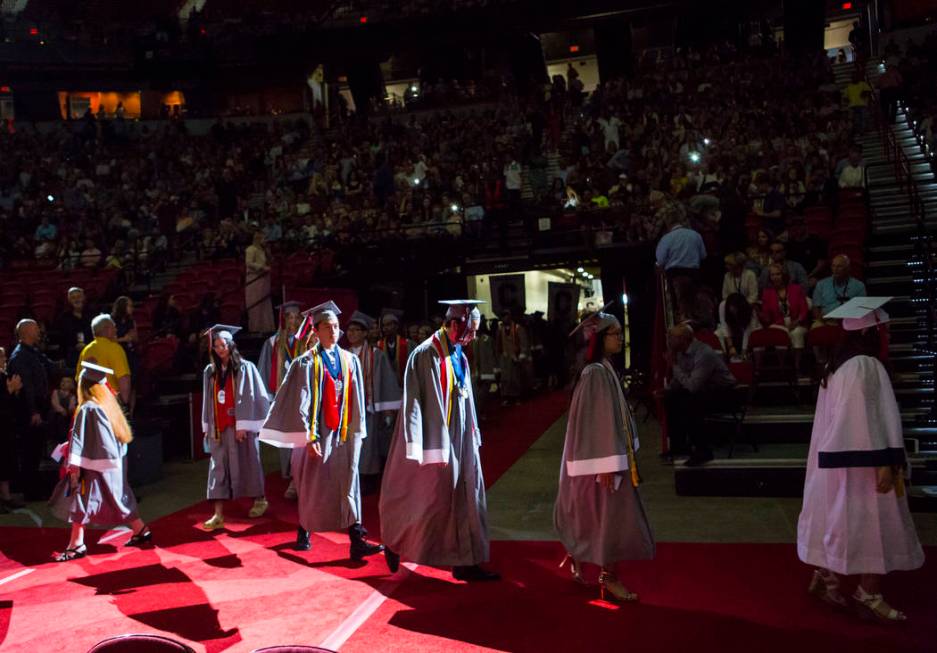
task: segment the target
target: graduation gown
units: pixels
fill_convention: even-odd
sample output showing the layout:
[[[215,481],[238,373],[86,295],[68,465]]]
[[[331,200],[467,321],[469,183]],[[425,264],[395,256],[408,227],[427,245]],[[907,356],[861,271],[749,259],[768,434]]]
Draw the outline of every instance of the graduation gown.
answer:
[[[908,507],[907,496],[898,497],[895,491],[880,495],[876,490],[876,466],[904,466],[906,462],[901,419],[893,389],[884,366],[872,356],[855,356],[842,364],[828,380],[826,388],[820,388],[809,450],[803,504],[798,524],[798,555],[803,562],[841,574],[884,574],[894,570],[910,570],[922,566],[924,557]]]
[[[530,363],[530,351],[527,333],[524,327],[516,323],[509,327],[501,325],[497,334],[495,345],[497,357],[501,372],[500,385],[500,391],[502,398],[519,398],[523,393],[527,377],[527,369]]]
[[[457,566],[478,564],[489,559],[489,541],[485,490],[479,455],[481,439],[477,423],[468,363],[463,354],[466,384],[464,397],[455,388],[450,392],[451,362],[440,355],[438,333],[414,349],[407,363],[404,379],[403,400],[383,477],[380,501],[382,539],[386,546],[407,560],[422,564],[441,566]],[[446,377],[440,374],[444,366]]]
[[[211,365],[206,366],[203,377],[202,425],[206,449],[211,456],[207,487],[207,498],[213,500],[232,499],[240,497],[264,497],[264,475],[259,452],[258,433],[270,405],[270,397],[266,384],[255,365],[249,361],[243,359],[235,379],[235,427],[225,429],[215,437],[214,403],[217,397]],[[238,430],[247,431],[247,438],[242,442],[237,442],[235,435]]]
[[[293,359],[302,354],[294,350],[298,344],[294,339],[294,349],[290,349],[282,343],[282,339],[289,337],[282,331],[269,337],[262,346],[258,361],[258,368],[267,385],[268,392],[273,398],[285,379],[289,367]],[[281,475],[285,478],[290,478],[290,449],[281,449],[279,453]]]
[[[395,374],[386,357],[380,350],[365,343],[355,353],[361,366],[366,412],[366,427],[367,435],[362,444],[359,465],[359,474],[379,474],[389,451],[390,438],[382,438],[377,435],[384,426],[383,411],[399,411],[401,404],[401,390]]]
[[[655,542],[638,489],[633,486],[631,478],[633,455],[639,448],[637,430],[616,373],[607,361],[586,365],[574,390],[570,407],[559,481],[559,488],[554,510],[554,525],[565,548],[578,561],[610,566],[619,561],[652,559],[655,552]],[[614,473],[617,490],[610,492],[597,481],[597,474]]]
[[[76,491],[71,490],[68,475],[59,481],[49,502],[54,515],[65,521],[86,525],[111,526],[125,523],[134,519],[138,516],[136,499],[127,481],[127,468],[126,461],[127,445],[118,441],[104,410],[95,401],[87,401],[78,408],[70,435],[67,464],[80,468],[78,487]]]
[[[291,463],[294,481],[297,490],[299,523],[306,531],[315,532],[343,530],[361,521],[361,503],[358,465],[363,440],[367,437],[363,381],[358,357],[345,350],[339,348],[344,376],[350,376],[351,381],[347,394],[347,411],[344,404],[339,407],[346,430],[345,441],[341,437],[341,428],[333,430],[326,425],[322,395],[323,379],[314,380],[314,356],[320,356],[317,347],[293,361],[261,430],[260,440],[279,447],[293,449]],[[315,431],[322,450],[322,457],[311,456],[308,450],[312,425],[311,416],[313,404],[318,404],[315,414]],[[349,378],[343,378],[343,384],[347,384]],[[322,364],[319,369],[325,374]]]

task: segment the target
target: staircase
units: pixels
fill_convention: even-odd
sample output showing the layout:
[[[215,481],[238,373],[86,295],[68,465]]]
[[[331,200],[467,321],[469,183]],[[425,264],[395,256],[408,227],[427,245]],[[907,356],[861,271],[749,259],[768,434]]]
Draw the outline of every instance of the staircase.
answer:
[[[865,134],[859,140],[863,147],[872,230],[866,243],[865,281],[869,295],[895,297],[886,307],[891,317],[889,355],[893,373],[893,383],[902,416],[906,446],[911,457],[913,486],[910,496],[913,510],[934,510],[937,499],[937,425],[929,420],[935,399],[933,356],[921,349],[926,340],[925,301],[912,273],[921,235],[907,195],[900,187],[894,163],[890,160],[881,134],[870,120]],[[756,440],[763,444],[760,452],[749,453],[742,443],[735,458],[718,460],[698,469],[674,468],[678,495],[797,496],[802,488],[806,451],[813,415],[813,405],[797,406],[754,406],[744,419],[744,429],[756,429]],[[910,173],[925,210],[927,231],[937,236],[937,178],[903,110],[899,109],[897,124],[891,127],[898,143],[908,158]],[[853,64],[834,65],[837,84],[842,88],[851,80]],[[868,77],[874,81],[881,72],[877,61],[869,62]]]

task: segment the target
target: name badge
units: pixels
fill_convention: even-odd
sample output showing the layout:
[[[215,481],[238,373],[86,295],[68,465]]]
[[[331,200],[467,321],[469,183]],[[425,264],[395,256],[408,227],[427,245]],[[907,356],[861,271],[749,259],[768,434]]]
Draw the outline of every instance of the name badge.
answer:
[[[334,383],[336,394],[338,394],[342,393],[344,386],[343,381],[341,380],[335,380]]]
[[[226,395],[224,390],[220,390],[219,392],[218,390],[217,400],[219,404],[223,404],[225,403]]]

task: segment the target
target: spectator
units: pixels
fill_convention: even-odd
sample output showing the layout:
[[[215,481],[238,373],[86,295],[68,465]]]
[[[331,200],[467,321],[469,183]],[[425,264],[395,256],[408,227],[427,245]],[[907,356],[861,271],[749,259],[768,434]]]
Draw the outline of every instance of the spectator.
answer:
[[[66,375],[61,378],[57,389],[53,391],[51,399],[51,410],[49,414],[49,421],[50,435],[58,442],[63,442],[67,437],[72,417],[77,406],[76,384],[73,378]]]
[[[853,124],[852,129],[853,135],[860,135],[864,133],[865,129],[865,125],[869,102],[872,94],[872,89],[863,77],[861,71],[857,70],[853,73],[851,83],[846,86],[843,93],[849,110],[852,115]]]
[[[739,252],[724,257],[726,271],[722,287],[722,300],[726,299],[732,294],[741,294],[750,305],[757,303],[759,299],[759,287],[758,278],[752,270],[745,267],[746,259],[745,255]]]
[[[747,247],[745,252],[746,262],[746,267],[752,270],[758,277],[762,272],[771,262],[771,256],[770,247],[772,240],[771,235],[764,229],[759,229],[757,233],[755,242]]]
[[[806,271],[800,263],[786,259],[786,245],[782,242],[776,240],[770,244],[769,251],[771,258],[771,264],[781,266],[785,271],[791,283],[799,285],[805,294],[808,283],[808,279]],[[771,265],[762,269],[759,280],[759,285],[762,290],[768,287],[770,283],[769,272]]]
[[[82,350],[75,372],[76,380],[80,375],[82,371],[81,363],[85,361],[113,370],[112,374],[107,374],[107,381],[111,388],[117,390],[119,397],[125,406],[129,406],[131,399],[131,374],[125,351],[117,342],[117,327],[112,317],[108,314],[100,314],[93,319],[91,324],[94,340]]]
[[[245,253],[246,271],[245,302],[248,313],[248,323],[250,331],[256,333],[269,333],[275,330],[271,297],[270,267],[268,254],[264,245],[264,236],[262,232],[255,232],[252,245],[248,247]]]
[[[135,378],[137,370],[137,356],[136,349],[138,338],[136,324],[133,317],[134,305],[132,298],[125,296],[117,297],[112,307],[111,315],[116,327],[116,341],[124,348],[130,371],[131,381]]]
[[[742,361],[747,356],[749,336],[759,326],[756,313],[751,305],[741,293],[732,293],[719,305],[719,326],[716,332],[724,350],[732,362]]]
[[[858,148],[851,148],[849,153],[848,162],[843,168],[839,175],[838,184],[840,188],[865,188],[865,172],[861,152]]]
[[[690,316],[699,281],[700,267],[706,256],[706,251],[701,235],[685,225],[677,214],[669,213],[666,217],[665,227],[669,230],[661,239],[656,248],[656,260],[659,267],[664,270],[671,284],[677,308],[683,316]]]
[[[18,442],[16,448],[20,461],[21,483],[28,495],[42,494],[37,473],[39,464],[44,452],[46,435],[44,417],[48,413],[50,397],[49,378],[54,369],[54,364],[37,348],[41,335],[39,324],[33,320],[23,319],[16,325],[18,344],[10,356],[7,373],[11,376],[19,376],[23,385],[16,400],[16,418],[14,422],[14,433]]]
[[[890,64],[886,64],[886,69],[875,82],[879,90],[879,99],[882,113],[890,125],[896,121],[897,114],[898,102],[901,96],[901,90],[904,82],[901,74],[896,65]]]
[[[851,263],[848,257],[844,255],[839,255],[832,258],[832,275],[820,280],[815,287],[813,295],[813,311],[815,327],[823,323],[822,317],[840,306],[852,298],[866,296],[866,288],[863,282],[851,276]]]
[[[102,260],[102,253],[100,249],[98,249],[93,239],[88,238],[85,242],[85,247],[82,251],[80,257],[80,266],[86,268],[95,268],[99,266]]]
[[[34,238],[38,242],[51,242],[56,240],[57,236],[57,229],[55,225],[50,224],[48,216],[44,215],[41,219],[41,224],[37,227]]]
[[[85,294],[82,288],[73,287],[68,290],[67,299],[69,309],[60,316],[54,329],[58,337],[58,346],[59,354],[65,361],[66,368],[72,369],[76,366],[80,352],[93,338],[90,319],[85,309]]]
[[[521,198],[522,180],[522,168],[520,163],[513,157],[507,157],[503,170],[504,182],[504,186],[507,192],[507,199],[510,206],[515,209],[519,206]]]
[[[770,285],[763,290],[760,320],[765,327],[780,329],[789,335],[794,354],[796,369],[800,370],[800,362],[805,344],[806,327],[809,309],[803,287],[793,282],[787,270],[782,264],[774,263],[768,269]]]
[[[709,413],[722,411],[736,403],[733,391],[736,381],[729,371],[722,356],[711,348],[695,339],[692,331],[687,325],[677,325],[668,331],[668,350],[666,357],[672,372],[672,379],[664,395],[664,400],[672,455],[677,456],[689,453],[689,459],[684,463],[688,466],[702,465],[714,458],[705,431],[701,426],[704,418]]]
[[[0,421],[4,426],[0,431],[0,450],[3,454],[0,458],[0,515],[24,506],[14,499],[11,493],[11,482],[15,480],[17,468],[17,445],[14,428],[9,427],[15,423],[17,415],[16,409],[17,397],[22,387],[22,382],[20,376],[8,374],[6,368],[6,354],[4,349],[0,347]]]

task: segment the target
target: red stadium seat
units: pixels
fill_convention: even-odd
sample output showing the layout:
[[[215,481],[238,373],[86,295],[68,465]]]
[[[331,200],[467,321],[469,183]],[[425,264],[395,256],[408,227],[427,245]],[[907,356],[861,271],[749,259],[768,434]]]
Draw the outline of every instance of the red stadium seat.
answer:
[[[709,330],[702,330],[694,332],[695,338],[707,345],[717,352],[723,353],[722,343],[714,332]]]
[[[173,336],[165,336],[167,337],[157,338],[152,340],[145,345],[143,355],[143,365],[144,369],[150,372],[166,372],[171,370],[173,361],[178,347],[178,340]]]

